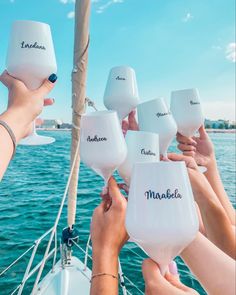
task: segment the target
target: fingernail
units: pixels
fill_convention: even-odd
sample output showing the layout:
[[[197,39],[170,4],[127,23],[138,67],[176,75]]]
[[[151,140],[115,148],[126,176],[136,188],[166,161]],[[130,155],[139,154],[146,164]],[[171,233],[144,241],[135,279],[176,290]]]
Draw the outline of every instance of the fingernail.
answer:
[[[48,79],[51,83],[55,83],[57,79],[57,75],[53,73],[54,74],[51,74],[48,78]]]
[[[135,114],[135,110],[132,110],[129,115],[132,116],[136,115]]]
[[[178,275],[178,270],[177,265],[175,261],[172,261],[169,265],[169,269],[170,273],[174,275]]]

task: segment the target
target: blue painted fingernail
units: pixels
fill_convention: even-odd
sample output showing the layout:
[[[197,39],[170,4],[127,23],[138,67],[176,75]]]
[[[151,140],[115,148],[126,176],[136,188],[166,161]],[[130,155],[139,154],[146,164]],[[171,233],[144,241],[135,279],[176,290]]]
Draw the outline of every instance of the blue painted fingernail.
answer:
[[[57,79],[57,75],[53,73],[53,74],[50,75],[48,79],[51,83],[55,83]]]

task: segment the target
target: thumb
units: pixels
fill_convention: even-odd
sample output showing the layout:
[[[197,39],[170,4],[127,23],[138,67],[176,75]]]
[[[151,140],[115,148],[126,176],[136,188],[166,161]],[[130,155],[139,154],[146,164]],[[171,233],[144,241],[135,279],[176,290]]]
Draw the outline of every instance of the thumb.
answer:
[[[162,276],[158,267],[158,266],[152,259],[148,258],[149,259],[145,259],[142,264],[142,271],[145,283],[158,283]]]
[[[125,199],[123,195],[122,195],[118,186],[114,178],[112,176],[109,180],[108,185],[108,192],[112,200],[112,206],[120,206]]]
[[[173,286],[171,287],[175,287],[179,292],[179,294],[184,294],[179,291],[184,291],[184,293],[190,291],[194,291],[192,289],[186,286],[182,283],[181,282],[178,275],[176,274],[174,275],[170,273],[167,273],[165,277],[168,282]],[[176,294],[178,294],[177,292]]]
[[[142,271],[145,283],[146,290],[150,289],[152,295],[153,294],[157,294],[161,295],[168,294],[174,294],[171,286],[162,275],[158,266],[152,259],[148,258],[143,261],[142,267]]]
[[[8,89],[12,87],[13,83],[17,80],[16,79],[9,75],[7,71],[5,70],[0,76],[0,80]]]
[[[36,90],[35,91],[39,96],[43,97],[45,96],[52,90],[57,79],[57,75],[55,74],[51,74],[48,79],[46,79],[40,87]]]
[[[200,140],[201,139],[207,139],[208,137],[208,135],[205,129],[204,125],[202,125],[199,129]]]

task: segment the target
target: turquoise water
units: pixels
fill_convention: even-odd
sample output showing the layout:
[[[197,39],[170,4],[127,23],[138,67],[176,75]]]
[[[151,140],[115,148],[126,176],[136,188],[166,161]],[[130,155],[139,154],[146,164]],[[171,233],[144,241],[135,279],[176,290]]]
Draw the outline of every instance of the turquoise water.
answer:
[[[36,239],[53,225],[60,202],[65,186],[69,171],[70,132],[43,132],[56,138],[56,142],[52,145],[48,146],[34,147],[29,148],[21,146],[18,147],[17,153],[0,185],[0,272],[29,247],[33,242]],[[88,237],[90,220],[93,210],[99,202],[99,195],[103,182],[100,177],[84,166],[82,164],[80,172],[79,191],[77,217],[77,225],[80,235],[80,245],[85,246]],[[235,207],[235,134],[214,134],[211,136],[215,146],[216,154],[223,180],[227,191]],[[129,251],[129,248],[137,252],[143,257],[145,256],[132,242],[121,252],[121,259],[124,273],[132,280],[136,283],[138,287],[144,290],[144,286],[141,271],[141,258],[136,256]],[[21,281],[29,254],[18,266],[14,268],[2,278],[0,278],[0,295],[10,294],[10,291]],[[182,281],[186,284],[196,289],[201,295],[206,294],[196,280],[190,273],[180,258],[176,258]],[[66,208],[65,206],[60,223],[60,228],[66,227]],[[38,261],[43,253],[43,246],[39,251],[36,261]],[[31,284],[27,284],[25,294],[29,294],[30,290]],[[137,291],[131,288],[132,294],[138,294]],[[170,150],[175,151],[175,142]],[[83,257],[75,251],[74,254]]]

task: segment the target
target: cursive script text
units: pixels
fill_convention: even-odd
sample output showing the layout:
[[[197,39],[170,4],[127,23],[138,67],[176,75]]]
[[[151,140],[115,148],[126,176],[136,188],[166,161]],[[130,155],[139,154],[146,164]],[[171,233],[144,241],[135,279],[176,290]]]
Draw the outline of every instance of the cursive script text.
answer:
[[[118,76],[117,75],[116,80],[127,80],[125,78]]]
[[[197,105],[201,103],[199,102],[195,102],[191,100],[190,103],[192,105]]]
[[[36,42],[32,44],[25,43],[24,41],[22,42],[21,43],[21,48],[25,48],[29,49],[33,48],[35,49],[46,50],[45,46],[41,45],[37,45],[39,44]]]
[[[170,115],[171,114],[170,110],[169,112],[163,113],[158,112],[156,115],[158,118],[164,116]]]
[[[141,150],[141,154],[146,155],[156,156],[157,155],[150,150],[146,151],[148,150],[142,149]]]
[[[105,137],[98,137],[96,134],[92,139],[89,135],[87,138],[87,141],[90,142],[96,142],[107,141],[107,138]]]
[[[144,194],[147,199],[147,200],[152,199],[160,199],[158,200],[167,199],[181,199],[182,197],[183,196],[179,193],[178,189],[175,189],[172,193],[170,189],[167,189],[167,191],[163,193],[155,192],[151,190],[146,191]]]

